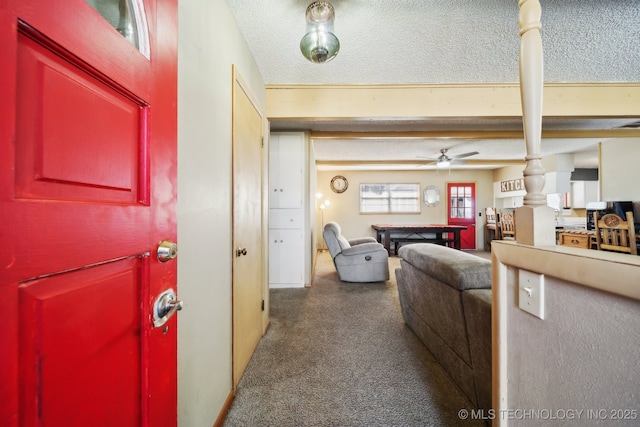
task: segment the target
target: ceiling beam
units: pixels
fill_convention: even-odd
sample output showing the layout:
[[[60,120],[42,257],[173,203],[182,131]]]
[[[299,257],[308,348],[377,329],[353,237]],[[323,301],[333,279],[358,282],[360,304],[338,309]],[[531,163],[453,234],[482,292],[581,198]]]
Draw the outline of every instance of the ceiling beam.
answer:
[[[520,89],[517,83],[498,84],[384,85],[267,85],[266,90],[267,119],[272,120],[315,118],[346,119],[350,120],[384,118],[444,118],[471,117],[517,118],[522,116]],[[543,118],[591,117],[640,117],[640,83],[615,83],[545,83],[543,93]]]
[[[311,131],[309,134],[311,139],[354,140],[389,139],[466,139],[475,140],[516,139],[524,139],[523,131],[414,131],[392,132],[344,132],[322,131]],[[542,138],[570,139],[617,138],[629,138],[640,137],[640,129],[603,129],[601,130],[556,130],[542,131]]]
[[[414,165],[419,166],[431,164],[435,164],[436,162],[432,160],[369,160],[316,160],[316,165],[336,165],[344,166],[367,165],[387,165],[391,164],[396,165]],[[495,165],[525,165],[525,160],[518,160],[508,159],[506,160],[465,160],[458,164],[465,165],[488,166]]]

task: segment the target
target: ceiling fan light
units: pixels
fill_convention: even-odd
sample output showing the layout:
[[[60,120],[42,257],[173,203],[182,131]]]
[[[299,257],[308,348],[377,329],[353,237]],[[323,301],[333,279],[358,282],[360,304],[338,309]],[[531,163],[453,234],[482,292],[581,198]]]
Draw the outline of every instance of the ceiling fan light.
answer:
[[[450,166],[450,161],[448,160],[437,161],[436,166],[439,168],[446,168]]]
[[[340,46],[339,40],[337,38],[333,33],[315,30],[312,30],[303,37],[300,43],[300,49],[304,57],[314,63],[323,63],[332,60],[338,53]]]

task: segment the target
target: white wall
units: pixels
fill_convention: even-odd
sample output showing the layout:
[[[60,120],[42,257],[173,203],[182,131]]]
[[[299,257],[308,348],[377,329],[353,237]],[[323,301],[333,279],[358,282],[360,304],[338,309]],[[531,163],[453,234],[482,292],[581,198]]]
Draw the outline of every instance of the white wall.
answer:
[[[638,396],[640,372],[638,361],[638,331],[640,327],[640,258],[632,255],[556,246],[535,247],[500,241],[493,243],[493,323],[494,327],[493,368],[493,406],[496,411],[496,425],[539,426],[551,423],[559,425],[638,425]],[[525,298],[519,278],[519,269],[543,274],[544,297],[544,320],[519,309],[519,298]],[[614,419],[617,415],[626,416],[626,422]]]
[[[484,240],[484,208],[490,206],[493,200],[492,171],[462,171],[452,170],[450,175],[447,171],[317,171],[317,184],[318,192],[322,193],[324,197],[331,200],[331,204],[324,211],[322,215],[318,212],[318,229],[320,231],[322,216],[325,224],[328,220],[340,223],[344,237],[351,238],[367,236],[375,237],[375,230],[371,229],[371,224],[382,223],[407,224],[447,223],[446,194],[446,188],[447,182],[476,182],[476,187],[477,247],[482,249]],[[361,183],[420,183],[421,191],[429,185],[435,185],[440,190],[441,200],[436,207],[428,207],[422,203],[420,214],[359,214],[359,188]],[[333,192],[330,187],[331,179],[336,175],[344,175],[349,181],[348,189],[344,192],[339,194]],[[482,211],[482,217],[477,216]]]
[[[231,340],[231,265],[232,151],[231,118],[232,63],[236,65],[243,79],[250,87],[263,112],[265,111],[265,94],[264,83],[225,0],[192,0],[179,3],[178,186],[178,294],[185,304],[178,319],[178,413],[180,426],[212,426],[232,389]]]
[[[309,172],[309,185],[308,189],[309,193],[308,204],[308,210],[309,214],[307,227],[309,231],[309,245],[310,257],[306,267],[305,276],[309,278],[309,285],[313,282],[313,273],[317,256],[317,251],[319,239],[318,231],[316,227],[318,211],[316,207],[317,199],[316,195],[317,181],[317,172],[315,161],[315,152],[312,144],[308,142],[309,160],[307,169]]]
[[[601,144],[601,158],[600,181],[602,186],[601,197],[602,201],[640,201],[640,169],[637,162],[640,158],[640,138],[620,138],[622,139],[608,140]]]
[[[612,410],[637,410],[640,366],[637,362],[638,341],[633,339],[640,327],[640,301],[592,289],[549,277],[546,281],[545,295],[547,320],[540,320],[517,308],[512,302],[507,317],[508,331],[507,341],[511,349],[507,361],[512,382],[509,388],[508,408],[603,410],[607,420],[612,420]],[[514,281],[507,292],[513,296],[518,293]],[[589,423],[586,413],[584,419],[575,421],[575,425],[584,425]],[[637,423],[640,414],[636,414],[630,425]],[[539,421],[531,421],[529,425],[540,425]]]

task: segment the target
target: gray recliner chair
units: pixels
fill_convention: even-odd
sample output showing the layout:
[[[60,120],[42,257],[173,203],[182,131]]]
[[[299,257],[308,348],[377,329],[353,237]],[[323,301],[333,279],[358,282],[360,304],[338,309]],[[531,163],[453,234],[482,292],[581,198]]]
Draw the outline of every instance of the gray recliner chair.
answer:
[[[348,240],[342,235],[340,226],[335,222],[328,222],[325,226],[323,232],[323,236],[339,276],[340,280],[350,282],[372,282],[387,281],[389,278],[388,253],[382,244],[378,243],[374,237],[366,237]]]

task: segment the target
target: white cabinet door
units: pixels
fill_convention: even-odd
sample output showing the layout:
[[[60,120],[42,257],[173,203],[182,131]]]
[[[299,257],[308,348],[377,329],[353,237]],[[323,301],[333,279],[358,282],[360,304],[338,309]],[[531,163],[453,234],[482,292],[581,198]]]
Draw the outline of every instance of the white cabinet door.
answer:
[[[301,229],[271,229],[270,234],[269,271],[269,279],[270,287],[304,287],[303,275],[304,267],[304,257],[303,234]]]
[[[303,133],[272,133],[270,140],[270,208],[303,208],[304,162],[304,151],[305,149]]]
[[[575,181],[571,183],[571,207],[574,209],[580,209],[586,207],[585,194],[585,187],[583,181]]]
[[[587,203],[600,201],[599,192],[599,181],[585,181],[585,208]]]
[[[575,209],[581,208],[585,208],[587,203],[599,201],[599,185],[598,181],[571,181],[571,207]]]
[[[304,226],[303,209],[270,209],[269,220],[269,229],[302,229]]]

